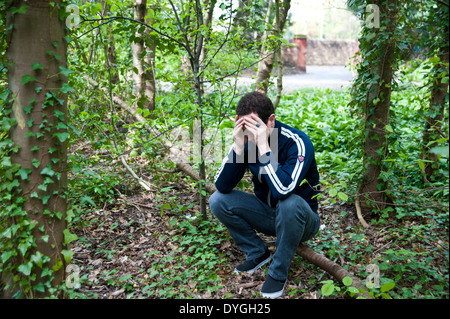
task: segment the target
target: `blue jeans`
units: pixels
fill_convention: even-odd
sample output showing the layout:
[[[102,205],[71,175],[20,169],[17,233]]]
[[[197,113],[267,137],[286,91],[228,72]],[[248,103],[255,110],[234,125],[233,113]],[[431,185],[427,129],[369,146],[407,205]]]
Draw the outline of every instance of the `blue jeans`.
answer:
[[[220,222],[226,226],[237,246],[246,254],[246,258],[250,260],[260,257],[264,254],[267,248],[262,239],[257,235],[256,231],[269,235],[276,236],[276,250],[268,272],[271,277],[278,280],[287,280],[288,272],[291,261],[300,242],[307,241],[317,234],[320,224],[320,219],[303,198],[294,194],[278,202],[276,208],[272,208],[254,195],[236,190],[229,193],[221,193],[217,191],[209,198],[210,209]]]

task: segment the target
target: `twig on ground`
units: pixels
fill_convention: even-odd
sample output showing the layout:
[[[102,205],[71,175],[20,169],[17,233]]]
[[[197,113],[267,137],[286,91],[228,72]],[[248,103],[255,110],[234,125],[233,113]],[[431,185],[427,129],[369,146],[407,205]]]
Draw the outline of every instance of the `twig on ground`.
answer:
[[[127,163],[124,155],[121,155],[120,158],[121,162],[130,173],[139,183],[145,190],[150,191],[152,190],[152,187],[157,188],[156,186],[150,183],[149,183],[136,175],[136,174]]]
[[[356,197],[355,204],[357,216],[359,221],[364,228],[368,228],[369,226],[365,220],[364,219],[362,215],[360,204],[359,197]]]

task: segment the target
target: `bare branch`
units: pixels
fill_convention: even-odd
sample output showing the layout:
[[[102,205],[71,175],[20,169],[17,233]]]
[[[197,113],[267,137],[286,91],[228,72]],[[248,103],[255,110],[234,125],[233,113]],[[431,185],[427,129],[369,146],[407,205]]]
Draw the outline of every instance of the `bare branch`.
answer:
[[[162,32],[150,25],[140,21],[130,18],[122,16],[116,16],[112,17],[95,19],[83,19],[80,23],[87,22],[91,22],[104,21],[106,22],[99,24],[101,25],[96,26],[85,32],[79,36],[75,38],[78,39],[95,29],[99,28],[103,25],[110,23],[116,20],[125,20],[133,22],[144,26],[148,28],[162,36],[167,38],[172,41],[173,41],[187,50],[189,54],[192,54],[190,49],[188,45],[190,44],[187,41],[187,46],[183,43],[171,36]]]

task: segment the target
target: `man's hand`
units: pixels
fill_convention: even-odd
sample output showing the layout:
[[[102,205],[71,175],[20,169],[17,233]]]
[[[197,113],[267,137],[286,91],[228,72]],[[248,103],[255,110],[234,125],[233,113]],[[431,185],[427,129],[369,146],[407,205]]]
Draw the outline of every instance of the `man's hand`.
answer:
[[[268,143],[268,139],[270,134],[270,130],[262,120],[256,115],[252,113],[244,117],[245,121],[245,126],[250,132],[253,136],[253,141],[255,141],[259,151],[259,155],[262,155],[270,151],[270,148]]]
[[[244,134],[245,127],[244,122],[245,124],[245,118],[243,117],[239,118],[239,116],[236,116],[235,120],[235,124],[233,132],[233,137],[235,142],[233,147],[236,154],[240,155],[244,152],[244,148],[248,138],[246,134]]]
[[[235,142],[234,147],[234,151],[239,155],[243,153],[246,142],[249,140],[253,142],[258,146],[259,154],[260,155],[267,153],[270,149],[268,142],[268,138],[270,134],[270,130],[266,125],[257,115],[252,113],[248,115],[242,116],[236,116],[235,121],[235,125],[233,133],[233,137]]]

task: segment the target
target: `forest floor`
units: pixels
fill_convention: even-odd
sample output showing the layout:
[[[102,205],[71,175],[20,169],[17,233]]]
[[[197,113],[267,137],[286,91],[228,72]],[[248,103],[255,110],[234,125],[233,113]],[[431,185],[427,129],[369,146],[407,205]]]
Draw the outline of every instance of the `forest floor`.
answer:
[[[161,275],[177,277],[187,270],[177,262],[181,255],[194,255],[186,247],[182,247],[173,237],[186,235],[185,228],[179,227],[172,220],[180,221],[185,220],[197,227],[201,218],[192,219],[188,217],[198,211],[198,193],[192,186],[192,182],[185,182],[180,175],[179,183],[162,181],[158,188],[171,190],[163,191],[164,197],[152,192],[142,192],[129,196],[120,196],[114,201],[83,216],[83,226],[71,231],[80,238],[71,249],[75,252],[72,263],[81,268],[82,287],[78,291],[86,297],[113,299],[118,298],[149,298],[144,286],[155,280],[163,280],[154,274],[155,265],[162,260],[166,261]],[[188,278],[178,283],[172,288],[181,292],[181,297],[194,298],[260,298],[259,292],[265,279],[266,266],[252,274],[234,274],[232,269],[245,259],[245,255],[236,247],[224,228],[215,229],[212,226],[209,233],[219,232],[216,237],[226,238],[216,245],[218,249],[223,255],[223,263],[215,265],[220,284],[213,289],[197,289],[198,282]],[[286,292],[297,292],[292,294],[285,293],[281,298],[303,298],[314,299],[319,298],[320,280],[331,279],[331,277],[318,268],[304,261],[297,255],[292,263]],[[183,212],[173,212],[169,209],[161,213],[161,206],[174,200],[188,209]],[[358,222],[350,213],[342,222],[341,227],[345,225],[355,227]],[[261,235],[273,253],[275,249],[275,237]],[[327,215],[327,223],[332,223],[338,216],[331,216],[332,211],[321,208],[320,215]],[[208,219],[215,223],[215,218],[208,210]],[[172,293],[169,297],[180,297]],[[167,262],[169,255],[172,262]],[[338,207],[340,211],[346,207]]]
[[[220,299],[229,298],[244,299],[261,298],[259,293],[267,273],[268,265],[250,275],[233,273],[234,268],[246,258],[236,246],[226,230],[208,210],[207,222],[199,214],[199,193],[195,181],[180,172],[165,171],[172,168],[163,154],[155,158],[136,156],[129,162],[138,176],[152,183],[152,191],[144,191],[112,152],[97,149],[90,141],[83,141],[70,150],[71,156],[88,159],[87,166],[70,172],[74,204],[84,207],[75,211],[70,231],[79,237],[70,245],[74,254],[71,263],[78,267],[82,285],[72,293],[71,298],[121,299],[126,298],[203,298]],[[324,255],[364,281],[368,279],[368,265],[375,264],[379,265],[383,282],[395,283],[395,298],[431,298],[435,296],[448,296],[448,214],[435,213],[431,219],[427,212],[391,220],[387,223],[371,224],[370,228],[363,228],[357,218],[353,200],[329,202],[325,192],[319,210],[322,226],[318,235],[307,243],[315,251]],[[324,281],[334,280],[329,274],[296,255],[291,264],[287,286],[281,299],[348,298],[343,292],[324,296],[321,290]],[[273,254],[275,250],[275,237],[263,236]],[[322,77],[317,74],[292,74],[293,78]],[[323,87],[331,88],[324,79]],[[364,216],[368,222],[371,216]]]
[[[204,226],[198,213],[198,192],[193,181],[185,178],[181,172],[175,173],[155,173],[152,180],[156,191],[144,192],[137,187],[133,190],[128,190],[113,200],[84,214],[76,227],[72,230],[79,238],[72,247],[74,254],[72,263],[80,268],[81,288],[77,289],[77,298],[98,298],[105,299],[128,298],[243,298],[247,299],[260,298],[259,292],[266,276],[268,265],[250,275],[233,273],[234,267],[243,261],[245,256],[234,244],[227,232],[208,211],[208,223]],[[371,249],[365,253],[373,257],[381,250],[397,246],[394,239],[381,235],[384,227],[372,227],[364,230],[359,223],[353,205],[341,204],[321,205],[319,212],[324,229],[308,243],[313,249],[329,247],[329,251],[319,252],[329,254],[333,249],[334,243],[347,248],[348,254],[331,253],[333,261],[348,268],[351,273],[358,273],[363,265],[356,263],[351,253],[353,246],[370,245]],[[319,292],[325,280],[333,279],[329,274],[296,255],[292,262],[285,292],[280,299],[319,299],[324,298]],[[275,249],[275,237],[262,236],[273,253]],[[438,263],[444,265],[445,261],[438,259]]]

